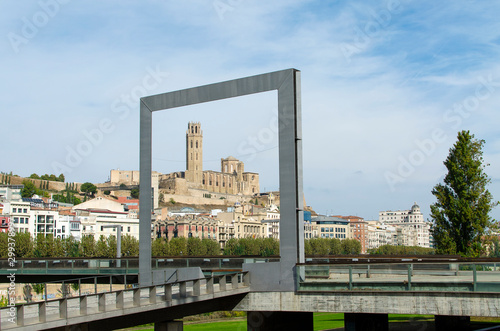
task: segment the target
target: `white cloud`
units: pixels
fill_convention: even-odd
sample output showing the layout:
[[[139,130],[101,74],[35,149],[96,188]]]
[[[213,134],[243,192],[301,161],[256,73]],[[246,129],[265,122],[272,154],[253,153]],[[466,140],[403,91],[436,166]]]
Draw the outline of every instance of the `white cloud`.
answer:
[[[32,17],[41,8],[35,1],[12,5],[3,2],[0,14],[0,58],[2,101],[3,136],[8,137],[8,144],[2,144],[2,171],[13,171],[25,176],[33,172],[52,172],[51,162],[65,160],[68,148],[75,148],[89,130],[97,128],[100,120],[109,118],[114,128],[66,177],[71,181],[104,181],[112,168],[136,168],[138,164],[138,107],[130,107],[127,116],[112,111],[114,102],[141,85],[148,69],[158,66],[169,75],[146,93],[153,94],[292,67],[302,70],[304,153],[304,184],[307,202],[320,212],[376,217],[379,210],[409,208],[416,200],[426,213],[432,200],[430,191],[444,173],[442,163],[459,129],[468,129],[487,140],[486,154],[493,177],[499,178],[494,163],[498,161],[497,109],[500,93],[499,87],[474,110],[452,122],[445,117],[448,111],[475,93],[479,77],[492,76],[495,82],[500,82],[500,71],[497,62],[499,50],[498,5],[491,3],[440,3],[401,0],[400,10],[391,14],[377,33],[358,39],[356,33],[380,21],[388,2],[320,2],[295,0],[260,3],[248,1],[233,2],[232,10],[226,11],[222,20],[211,2],[194,1],[172,2],[145,1],[139,5],[134,2],[81,4],[72,1],[14,53],[6,36],[11,32],[22,33],[23,17]],[[183,130],[188,120],[201,120],[208,141],[206,162],[238,152],[238,145],[269,124],[275,98],[271,95],[192,108],[165,117],[158,125],[159,138],[176,142],[156,144],[157,164],[161,169],[184,168]],[[430,138],[434,129],[441,129],[447,137],[391,192],[383,175],[388,171],[396,172],[402,160],[419,149],[418,143]],[[248,161],[246,169],[261,172],[262,187],[274,188],[276,175],[274,141],[263,147],[258,160]],[[356,46],[356,52],[348,59],[342,51],[344,44]],[[492,192],[498,191],[499,183],[494,181]],[[206,166],[216,170],[217,161]]]

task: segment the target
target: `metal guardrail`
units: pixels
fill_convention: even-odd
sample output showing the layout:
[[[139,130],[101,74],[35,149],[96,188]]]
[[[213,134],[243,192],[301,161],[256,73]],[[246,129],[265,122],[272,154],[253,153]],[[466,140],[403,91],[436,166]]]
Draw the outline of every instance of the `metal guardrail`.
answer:
[[[80,275],[91,274],[103,274],[107,275],[111,274],[115,275],[119,274],[123,275],[137,274],[139,269],[139,262],[138,258],[126,258],[116,259],[112,258],[94,259],[87,259],[83,258],[73,259],[31,259],[17,260],[16,267],[16,273],[22,275],[51,274],[76,274]],[[152,269],[173,268],[199,267],[203,269],[241,269],[244,263],[255,263],[279,261],[277,257],[269,258],[253,257],[235,258],[222,256],[220,257],[200,257],[178,258],[156,258],[152,259]],[[8,269],[13,269],[6,258],[0,261],[0,275],[9,273]]]
[[[421,291],[484,292],[500,293],[500,263],[496,262],[486,263],[402,263],[385,264],[303,264],[297,266],[297,291]]]
[[[111,276],[99,276],[69,280],[62,282],[50,282],[44,283],[44,295],[42,300],[17,305],[13,307],[0,308],[0,330],[48,322],[47,309],[49,305],[56,305],[59,312],[58,317],[50,316],[50,321],[70,318],[68,307],[70,302],[77,307],[80,316],[94,313],[90,308],[89,301],[95,297],[98,305],[92,309],[100,313],[120,309],[127,308],[126,298],[128,293],[132,293],[132,299],[128,307],[138,307],[163,301],[171,304],[174,297],[180,298],[195,297],[206,294],[221,293],[227,291],[250,286],[250,276],[248,272],[237,272],[231,274],[211,276],[199,279],[180,281],[172,279],[171,275],[161,283],[148,286],[140,287],[136,284],[113,284]],[[51,285],[57,285],[61,287],[60,298],[49,299],[47,289]],[[25,312],[31,307],[36,307],[37,316],[28,322],[25,317]],[[64,291],[65,286],[78,283],[78,295],[72,295],[70,291]],[[110,279],[109,287],[102,285],[102,278]],[[111,296],[115,303],[113,307],[109,306],[106,301]],[[173,287],[178,287],[178,293],[173,293]],[[15,318],[15,323],[10,319],[5,317],[11,316]],[[192,286],[192,290],[188,292],[188,285]],[[89,285],[84,291],[84,285]],[[145,293],[146,300],[142,300]],[[229,277],[230,283],[226,282]],[[205,283],[203,288],[201,282]]]

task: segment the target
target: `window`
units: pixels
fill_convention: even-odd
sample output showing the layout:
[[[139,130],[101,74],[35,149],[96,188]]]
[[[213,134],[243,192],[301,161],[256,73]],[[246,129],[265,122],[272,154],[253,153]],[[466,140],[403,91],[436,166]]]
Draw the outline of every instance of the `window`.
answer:
[[[65,226],[62,226],[62,232],[65,232]]]
[[[196,148],[198,148],[198,141],[196,141]]]
[[[101,231],[103,231],[103,226],[101,226]]]
[[[27,208],[24,208],[23,212],[26,213],[27,213]],[[20,212],[20,209],[19,210]]]
[[[127,232],[130,232],[131,228],[129,225],[127,228]]]
[[[19,221],[19,218],[18,217],[14,217],[14,222],[16,225]]]
[[[190,147],[193,148],[193,142],[191,139],[190,143]]]

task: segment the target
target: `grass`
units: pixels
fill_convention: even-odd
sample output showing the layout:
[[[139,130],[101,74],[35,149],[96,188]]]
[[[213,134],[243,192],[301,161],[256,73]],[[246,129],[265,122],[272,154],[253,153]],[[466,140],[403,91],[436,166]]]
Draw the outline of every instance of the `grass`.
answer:
[[[220,321],[196,323],[188,324],[184,323],[184,331],[247,331],[246,318],[237,320],[232,319],[227,321]],[[314,323],[314,330],[317,331],[340,328],[344,327],[344,313],[314,313],[313,317]],[[408,323],[404,325],[416,327],[423,326],[428,323],[433,323],[434,315],[401,315],[389,314],[389,323],[397,324],[402,323]],[[489,318],[471,317],[471,328],[474,329],[489,327],[500,324],[500,318]],[[153,331],[154,327],[143,326],[134,328],[126,329],[133,331]]]
[[[316,331],[328,329],[341,328],[344,326],[344,313],[313,313],[314,326],[314,330]]]

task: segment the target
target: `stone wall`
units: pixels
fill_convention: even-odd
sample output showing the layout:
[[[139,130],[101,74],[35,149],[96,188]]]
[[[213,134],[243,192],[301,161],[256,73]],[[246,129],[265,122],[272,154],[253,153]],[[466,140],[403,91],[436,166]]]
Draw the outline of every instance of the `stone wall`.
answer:
[[[13,185],[22,185],[24,180],[27,180],[32,182],[35,186],[35,187],[40,188],[42,181],[44,186],[47,181],[49,185],[48,189],[52,191],[62,191],[66,189],[66,184],[68,183],[63,182],[49,181],[37,179],[28,178],[16,176],[10,176],[10,184]],[[83,183],[74,183],[78,191],[82,184]]]

